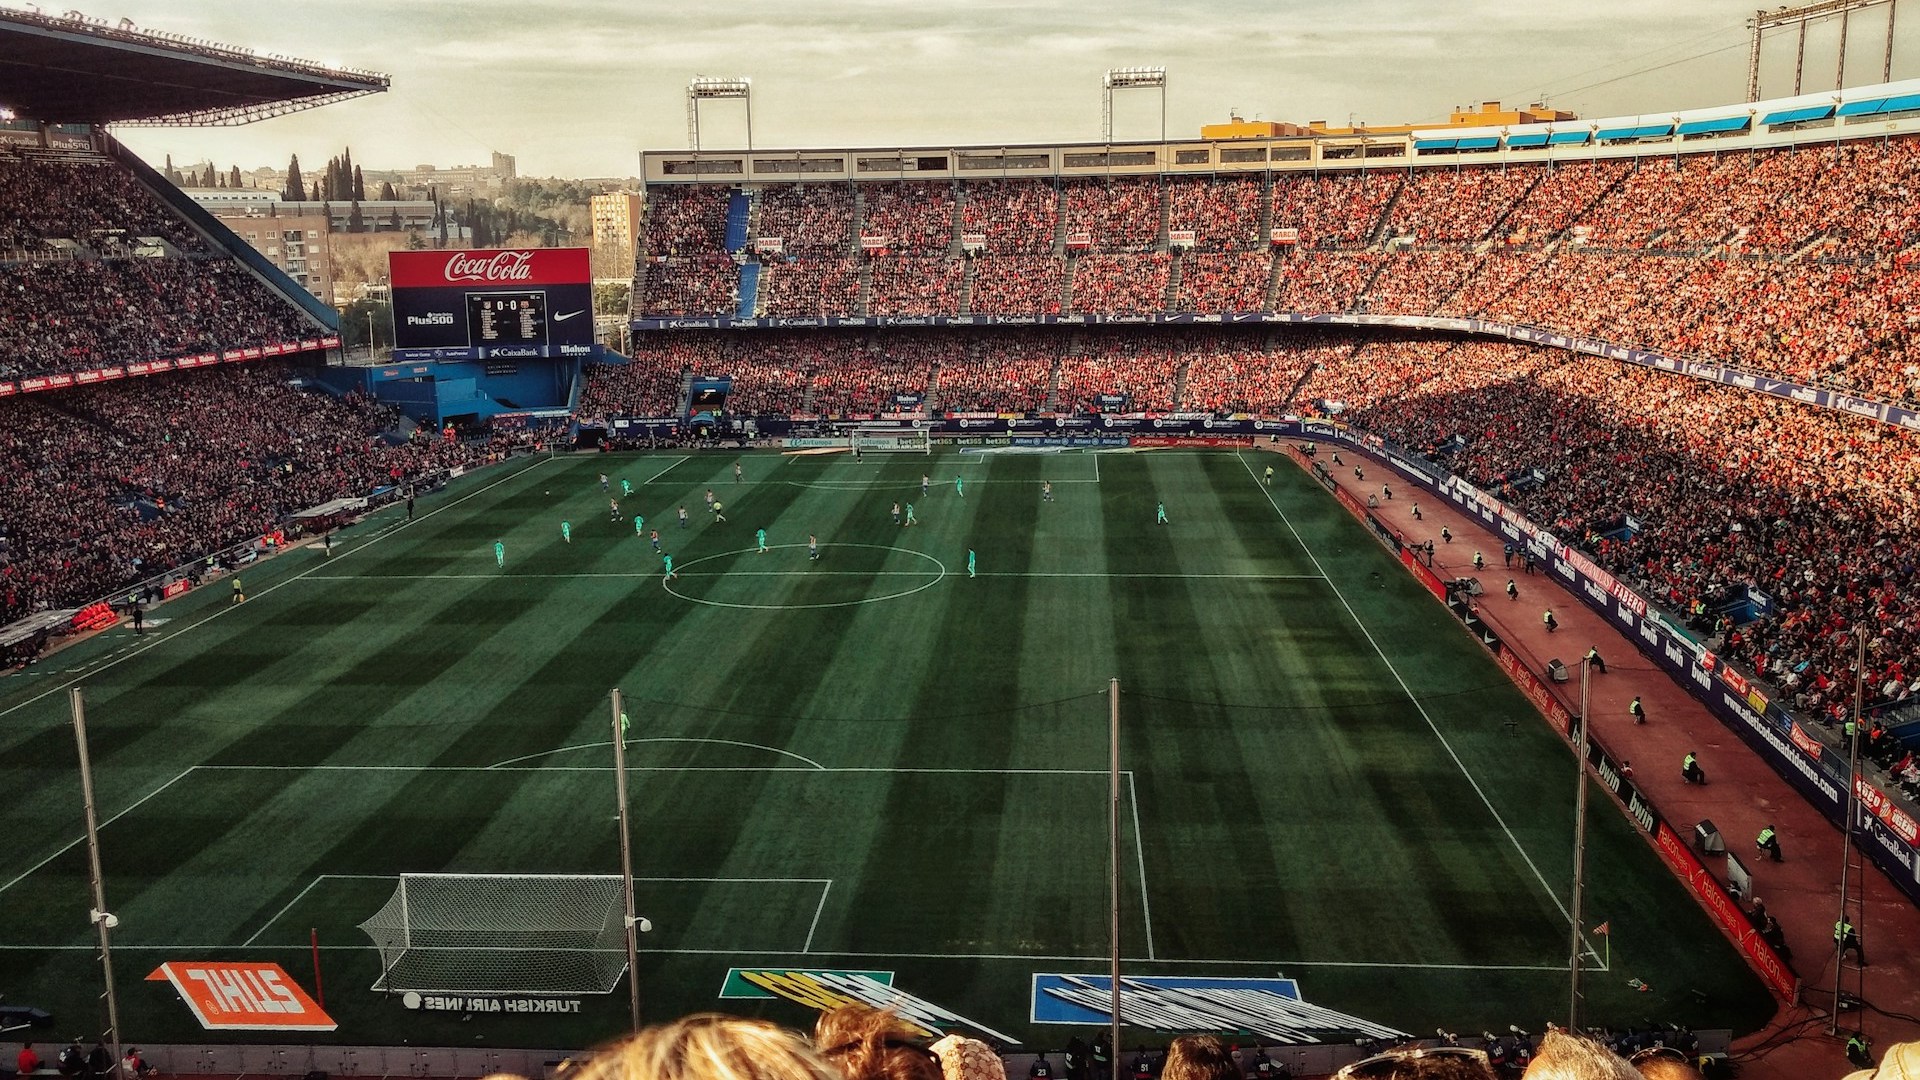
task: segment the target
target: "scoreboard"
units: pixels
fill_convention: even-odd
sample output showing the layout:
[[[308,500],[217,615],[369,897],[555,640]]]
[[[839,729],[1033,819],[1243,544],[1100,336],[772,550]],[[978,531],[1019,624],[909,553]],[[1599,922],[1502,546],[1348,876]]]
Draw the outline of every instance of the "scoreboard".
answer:
[[[546,295],[543,291],[520,293],[467,293],[466,317],[469,343],[477,346],[518,345],[547,345],[547,318]]]
[[[591,281],[586,248],[552,249],[437,251],[395,251],[390,254],[396,361],[585,357],[594,353]]]

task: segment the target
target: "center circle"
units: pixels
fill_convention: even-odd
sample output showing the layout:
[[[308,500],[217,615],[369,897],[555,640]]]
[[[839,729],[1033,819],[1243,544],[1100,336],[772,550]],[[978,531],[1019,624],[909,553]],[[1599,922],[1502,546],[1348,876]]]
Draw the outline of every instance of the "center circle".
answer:
[[[901,599],[931,588],[947,575],[948,569],[941,560],[923,552],[883,545],[855,543],[819,544],[820,550],[859,548],[913,556],[933,565],[926,572],[927,580],[891,592],[849,600],[815,603],[741,603],[694,596],[675,588],[677,581],[662,577],[662,587],[667,593],[683,600],[708,606],[748,610],[797,610],[841,608]],[[676,566],[676,573],[716,560],[755,553],[759,548],[750,547],[703,556]],[[806,548],[805,544],[768,545],[767,551]],[[777,573],[783,577],[811,577],[805,569]]]

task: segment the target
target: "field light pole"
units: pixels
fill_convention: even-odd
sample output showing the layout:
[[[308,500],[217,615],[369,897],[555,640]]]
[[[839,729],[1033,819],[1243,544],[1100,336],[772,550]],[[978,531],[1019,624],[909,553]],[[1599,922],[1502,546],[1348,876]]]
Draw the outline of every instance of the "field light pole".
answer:
[[[110,948],[110,931],[119,921],[107,909],[98,837],[97,815],[92,780],[82,691],[77,687],[70,690],[70,708],[77,745],[93,904],[89,918],[98,931],[109,1039],[115,1063],[119,1062],[123,1055]]]
[[[1847,797],[1844,806],[1842,863],[1839,881],[1840,910],[1839,921],[1848,922],[1849,889],[1852,883],[1850,872],[1854,849],[1854,838],[1859,816],[1858,795],[1860,724],[1863,718],[1864,687],[1867,634],[1865,626],[1857,626],[1854,631],[1856,649],[1855,682],[1852,705],[1852,720],[1853,732],[1848,749],[1849,772]],[[1839,1035],[1843,984],[1844,941],[1836,940],[1834,975],[1834,1007],[1831,1015],[1829,1033],[1835,1036]]]
[[[1587,790],[1585,771],[1589,752],[1590,678],[1592,663],[1590,655],[1581,660],[1579,731],[1577,743],[1574,862],[1573,883],[1571,901],[1570,990],[1568,1020],[1568,1030],[1577,1033],[1580,1029],[1583,927],[1584,871],[1586,848]]]
[[[1120,688],[1118,678],[1112,678],[1109,685],[1110,799],[1109,832],[1110,880],[1110,942],[1111,954],[1110,1015],[1111,1027],[1109,1055],[1110,1080],[1118,1080],[1120,1063],[1121,1003],[1120,867],[1119,858],[1119,783],[1120,775],[1119,704]]]
[[[617,687],[611,691],[611,724],[614,759],[623,895],[625,941],[630,997],[630,1023],[632,1031],[637,1032],[641,1029],[641,1001],[638,981],[637,948],[638,923],[635,906],[624,749],[623,698],[621,691]]]

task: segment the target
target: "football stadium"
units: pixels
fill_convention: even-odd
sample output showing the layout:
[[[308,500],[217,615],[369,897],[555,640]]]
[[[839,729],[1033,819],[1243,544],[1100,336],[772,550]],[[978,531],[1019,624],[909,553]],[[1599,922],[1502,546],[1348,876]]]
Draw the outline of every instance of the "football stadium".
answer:
[[[121,142],[126,127],[247,123],[396,90],[387,76],[86,17],[0,8],[0,1044],[22,1075],[602,1076],[624,1080],[947,1080],[1474,1076],[1839,1077],[1920,1041],[1920,623],[1920,351],[1920,81],[1892,80],[1893,21],[1880,82],[1605,119],[1546,113],[1433,128],[1272,130],[1130,142],[715,149],[698,138],[702,104],[751,96],[752,80],[696,77],[686,87],[692,149],[645,150],[625,309],[609,313],[585,247],[426,242],[390,253],[391,348],[352,354],[342,313],[236,230],[309,245],[289,221],[223,218]],[[1759,16],[1760,32],[1884,3],[1831,0]],[[1166,90],[1164,68],[1109,70],[1113,90]]]

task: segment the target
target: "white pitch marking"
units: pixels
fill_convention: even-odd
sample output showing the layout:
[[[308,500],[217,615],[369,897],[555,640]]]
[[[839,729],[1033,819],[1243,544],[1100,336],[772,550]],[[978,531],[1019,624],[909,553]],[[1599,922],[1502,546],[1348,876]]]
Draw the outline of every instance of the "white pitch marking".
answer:
[[[1328,577],[1328,585],[1416,709],[1532,873],[1550,899],[1565,918],[1571,921],[1571,915],[1507,823],[1432,718],[1419,698],[1411,689],[1337,585]],[[1260,479],[1244,456],[1236,454],[1249,475],[1293,537],[1324,577],[1326,573],[1324,567],[1275,501],[1272,492]]]
[[[690,457],[681,457],[643,482],[643,484],[650,484],[673,469],[691,459]]]
[[[724,739],[677,737],[647,737],[624,740],[629,746],[638,743],[706,743],[732,746],[760,750],[789,757],[805,763],[814,770],[826,771],[826,767],[813,759],[788,750],[756,743]],[[562,747],[504,760],[487,768],[497,770],[523,762],[555,754],[577,750],[611,747],[613,743],[609,740]]]
[[[822,890],[806,939],[801,950],[803,954],[811,951],[812,942],[833,883],[832,880],[827,880]]]
[[[195,766],[183,770],[135,802],[100,823],[99,828],[103,829],[167,789],[194,770]],[[50,863],[62,855],[85,841],[83,836],[71,841],[0,887],[1,894]]]
[[[1148,958],[1154,960],[1156,953],[1154,942],[1150,901],[1144,859],[1137,793],[1133,772],[1129,769],[1126,773],[1135,834],[1136,862],[1139,875]]]

